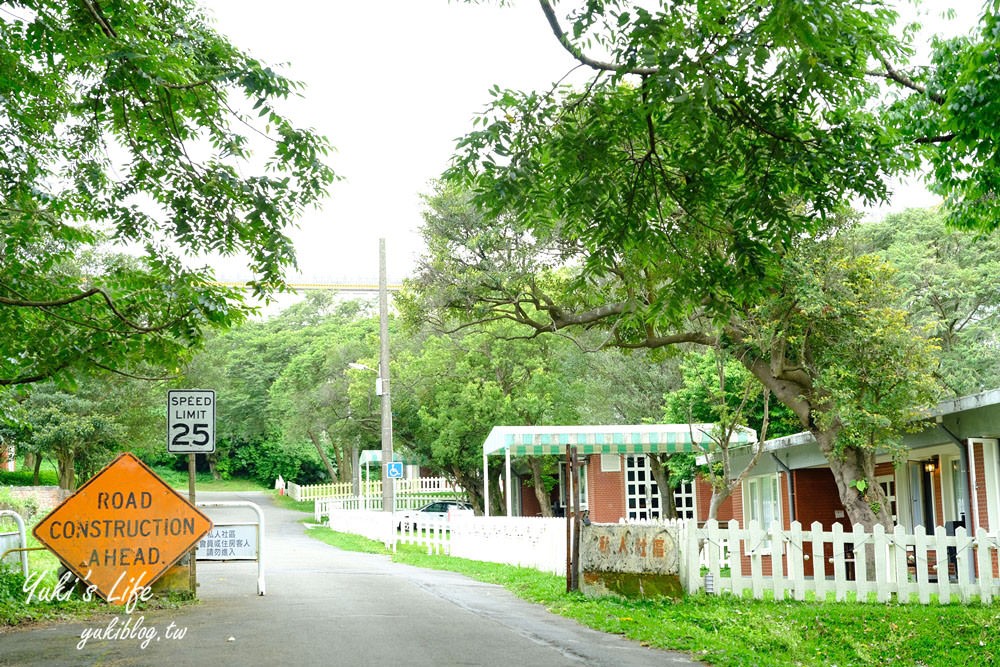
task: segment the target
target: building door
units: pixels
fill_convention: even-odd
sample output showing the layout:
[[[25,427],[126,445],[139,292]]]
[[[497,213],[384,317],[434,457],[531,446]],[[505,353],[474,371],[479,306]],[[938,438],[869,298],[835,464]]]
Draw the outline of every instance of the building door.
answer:
[[[924,470],[923,462],[912,461],[908,463],[908,471],[912,528],[923,525],[927,531],[931,532],[934,528],[933,486],[931,482],[930,473]]]

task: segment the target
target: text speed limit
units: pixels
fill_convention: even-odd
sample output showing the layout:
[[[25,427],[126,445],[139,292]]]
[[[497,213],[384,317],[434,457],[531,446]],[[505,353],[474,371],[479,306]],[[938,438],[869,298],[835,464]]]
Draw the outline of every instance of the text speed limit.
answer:
[[[169,390],[168,395],[168,417],[167,450],[172,453],[211,453],[215,451],[215,427],[216,419],[214,390]]]

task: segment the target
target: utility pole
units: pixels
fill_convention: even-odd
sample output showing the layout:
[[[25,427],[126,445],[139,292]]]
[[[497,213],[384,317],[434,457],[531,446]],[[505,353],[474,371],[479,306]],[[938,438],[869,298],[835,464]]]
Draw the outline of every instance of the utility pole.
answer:
[[[388,478],[388,464],[393,461],[391,390],[389,367],[388,299],[387,294],[386,259],[385,238],[379,238],[379,312],[380,334],[379,381],[381,392],[381,405],[382,483],[383,511],[390,512],[394,511],[394,480]]]

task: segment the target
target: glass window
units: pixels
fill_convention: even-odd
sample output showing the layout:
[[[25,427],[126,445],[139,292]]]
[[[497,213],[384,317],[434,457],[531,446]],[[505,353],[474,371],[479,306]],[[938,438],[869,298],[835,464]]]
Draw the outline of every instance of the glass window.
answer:
[[[761,529],[769,529],[772,522],[781,523],[779,475],[765,475],[746,479],[744,486],[744,517],[746,526],[751,522],[756,522]],[[761,547],[765,553],[769,553],[771,548],[771,541],[762,542]]]
[[[773,521],[781,521],[779,477],[775,474],[748,478],[745,484],[745,517],[748,521],[755,521],[763,528],[768,528]]]

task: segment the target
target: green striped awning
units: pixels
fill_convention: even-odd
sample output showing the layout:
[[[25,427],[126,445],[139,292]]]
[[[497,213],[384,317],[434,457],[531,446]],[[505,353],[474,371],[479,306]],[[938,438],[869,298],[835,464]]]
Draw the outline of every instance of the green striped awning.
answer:
[[[645,425],[538,426],[495,426],[484,443],[484,455],[503,453],[509,451],[512,456],[539,455],[563,455],[568,446],[576,446],[580,455],[598,454],[681,453],[679,452],[703,453],[711,443],[712,424],[653,424]],[[730,445],[741,445],[756,442],[756,433],[751,429],[740,429]]]

